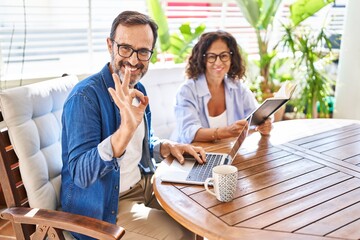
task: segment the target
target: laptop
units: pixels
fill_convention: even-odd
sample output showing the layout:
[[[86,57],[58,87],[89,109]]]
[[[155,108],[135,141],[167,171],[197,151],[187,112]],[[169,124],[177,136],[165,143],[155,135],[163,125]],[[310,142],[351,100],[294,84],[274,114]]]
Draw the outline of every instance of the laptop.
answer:
[[[199,164],[192,156],[188,157],[185,157],[185,162],[182,164],[175,160],[170,164],[169,168],[160,175],[160,179],[165,182],[181,183],[190,184],[203,185],[205,181],[208,177],[212,177],[212,168],[218,165],[231,164],[241,146],[248,134],[249,128],[249,124],[246,124],[241,131],[229,153],[206,153],[206,158],[207,162],[204,164]],[[250,119],[248,119],[248,123],[252,122],[250,117]]]

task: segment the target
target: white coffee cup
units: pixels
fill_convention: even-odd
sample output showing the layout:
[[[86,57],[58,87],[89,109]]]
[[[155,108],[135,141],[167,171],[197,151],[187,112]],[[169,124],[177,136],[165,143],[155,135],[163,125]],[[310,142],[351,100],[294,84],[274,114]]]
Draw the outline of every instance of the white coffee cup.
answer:
[[[221,165],[214,167],[212,170],[212,176],[211,178],[207,178],[204,184],[206,191],[215,196],[218,200],[223,202],[227,202],[231,201],[234,197],[237,187],[238,170],[235,166],[229,165]],[[209,188],[209,184],[212,184],[214,188],[214,191],[210,190]]]

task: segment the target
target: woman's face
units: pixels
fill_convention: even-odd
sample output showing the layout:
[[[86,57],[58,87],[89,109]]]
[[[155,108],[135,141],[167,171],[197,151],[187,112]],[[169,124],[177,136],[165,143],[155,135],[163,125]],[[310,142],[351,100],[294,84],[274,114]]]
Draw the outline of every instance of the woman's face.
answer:
[[[223,79],[225,75],[229,71],[231,63],[231,57],[230,50],[227,45],[223,40],[219,39],[212,43],[206,52],[206,67],[205,74],[207,78],[219,78]]]

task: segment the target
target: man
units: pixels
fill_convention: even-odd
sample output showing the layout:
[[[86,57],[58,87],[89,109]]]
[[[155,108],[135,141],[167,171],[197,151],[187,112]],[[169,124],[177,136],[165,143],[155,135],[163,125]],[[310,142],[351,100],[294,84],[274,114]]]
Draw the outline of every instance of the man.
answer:
[[[139,81],[148,70],[149,62],[157,37],[157,26],[148,16],[132,11],[127,11],[118,15],[113,21],[110,36],[107,40],[107,45],[111,58],[111,62],[105,65],[101,71],[78,83],[69,95],[64,105],[62,120],[62,157],[63,161],[62,178],[61,201],[63,210],[100,219],[123,226],[126,230],[125,239],[192,239],[194,235],[179,225],[162,210],[154,197],[152,188],[151,177],[155,169],[152,158],[159,161],[171,155],[181,163],[184,161],[182,154],[186,152],[194,156],[201,164],[205,158],[205,153],[203,149],[189,145],[176,143],[165,140],[161,141],[153,135],[151,127],[151,114],[145,89]],[[85,239],[84,235],[75,237]]]

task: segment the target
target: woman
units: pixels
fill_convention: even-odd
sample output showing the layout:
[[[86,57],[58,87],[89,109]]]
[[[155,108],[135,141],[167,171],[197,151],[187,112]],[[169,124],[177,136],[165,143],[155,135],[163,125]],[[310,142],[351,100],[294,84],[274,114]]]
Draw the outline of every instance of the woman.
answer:
[[[177,121],[177,128],[173,135],[173,139],[179,142],[186,143],[190,143],[194,141],[213,141],[238,136],[243,126],[248,123],[245,119],[258,105],[253,93],[240,81],[244,77],[245,71],[244,61],[240,55],[238,46],[234,37],[229,33],[222,31],[211,32],[204,33],[193,49],[186,68],[186,74],[188,79],[180,88],[177,93],[176,98],[175,113]],[[271,120],[269,119],[254,129],[267,136],[271,130]]]

